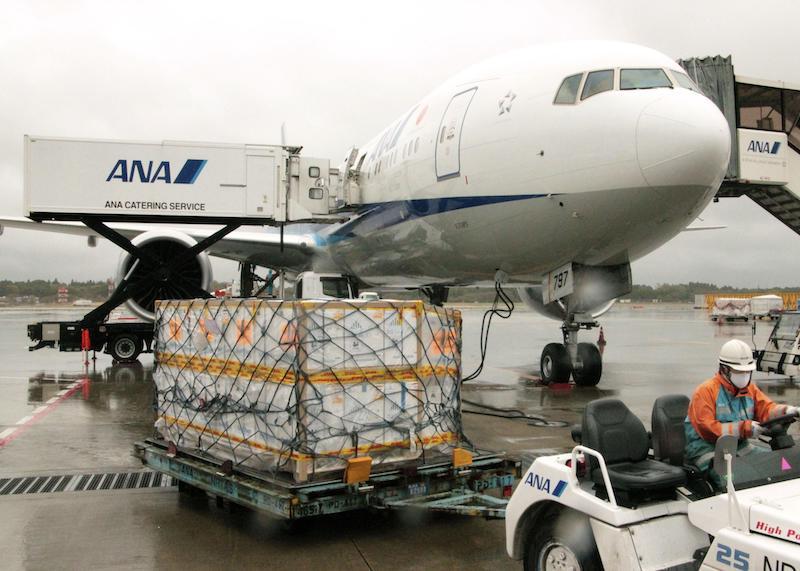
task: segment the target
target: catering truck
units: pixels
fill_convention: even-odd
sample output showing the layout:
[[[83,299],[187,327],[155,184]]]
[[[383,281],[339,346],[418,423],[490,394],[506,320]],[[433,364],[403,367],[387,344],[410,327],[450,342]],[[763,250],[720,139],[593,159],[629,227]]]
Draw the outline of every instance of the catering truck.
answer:
[[[301,147],[213,143],[116,141],[25,136],[24,203],[26,217],[36,221],[78,221],[124,250],[118,266],[116,290],[107,301],[74,322],[41,322],[30,325],[27,331],[35,349],[57,346],[61,351],[105,351],[119,361],[133,360],[142,352],[151,352],[153,307],[156,299],[210,296],[211,267],[206,250],[242,225],[271,225],[282,228],[287,224],[302,222],[324,223],[342,220],[348,208],[360,202],[357,180],[350,168],[357,152],[353,150],[343,164],[343,177],[328,159],[300,156]],[[343,276],[318,276],[306,273],[297,280],[310,296],[354,297],[352,286]],[[199,241],[175,229],[158,229],[158,223],[224,225]],[[112,310],[124,303],[137,319],[120,321],[109,318]],[[153,226],[132,230],[107,223],[146,223]]]

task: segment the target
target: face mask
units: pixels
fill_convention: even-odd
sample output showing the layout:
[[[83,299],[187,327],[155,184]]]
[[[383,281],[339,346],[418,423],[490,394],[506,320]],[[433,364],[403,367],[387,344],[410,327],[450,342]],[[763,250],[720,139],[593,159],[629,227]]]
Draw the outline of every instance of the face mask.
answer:
[[[751,372],[739,372],[731,371],[730,375],[730,379],[733,385],[740,389],[745,388],[749,383],[751,379]]]

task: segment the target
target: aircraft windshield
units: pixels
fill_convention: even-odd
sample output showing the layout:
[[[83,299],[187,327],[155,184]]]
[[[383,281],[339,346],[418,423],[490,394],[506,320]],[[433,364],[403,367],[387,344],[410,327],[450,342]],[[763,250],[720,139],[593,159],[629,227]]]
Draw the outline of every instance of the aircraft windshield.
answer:
[[[665,87],[672,87],[672,84],[666,74],[662,69],[622,69],[620,75],[620,90],[643,89],[647,89]]]
[[[581,98],[583,100],[600,93],[614,89],[614,70],[603,70],[589,73],[585,82]]]
[[[672,70],[672,73],[679,86],[696,92],[701,94],[701,90],[699,88],[689,76],[684,73]]]
[[[555,98],[554,103],[559,104],[574,104],[576,100],[577,95],[582,76],[582,74],[577,74],[568,77],[563,81],[559,89]]]

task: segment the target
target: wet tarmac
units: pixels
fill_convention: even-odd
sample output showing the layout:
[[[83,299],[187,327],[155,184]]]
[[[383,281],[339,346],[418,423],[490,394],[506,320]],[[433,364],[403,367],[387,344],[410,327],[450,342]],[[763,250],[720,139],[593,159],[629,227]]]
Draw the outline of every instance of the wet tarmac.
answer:
[[[411,517],[404,514],[353,513],[312,520],[290,534],[274,521],[255,513],[217,507],[212,501],[181,496],[174,487],[163,485],[91,491],[69,491],[91,486],[95,474],[125,474],[142,468],[131,454],[133,442],[153,434],[152,358],[146,354],[141,365],[117,366],[104,354],[84,372],[81,355],[47,349],[32,353],[27,352],[26,324],[45,319],[75,319],[81,312],[42,313],[26,310],[0,311],[0,479],[52,476],[40,479],[42,488],[61,485],[67,491],[0,495],[0,549],[3,569],[104,568],[143,569],[265,567],[347,569],[520,569],[505,555],[503,522],[456,516]],[[598,387],[544,386],[537,382],[539,353],[544,344],[560,339],[558,323],[521,309],[508,320],[494,320],[484,374],[464,387],[464,399],[503,409],[516,409],[559,426],[473,414],[463,416],[467,435],[481,448],[502,450],[527,462],[536,456],[570,448],[569,425],[578,421],[587,401],[606,396],[619,396],[649,426],[652,403],[659,395],[677,393],[690,394],[695,386],[713,374],[719,346],[730,338],[752,339],[750,325],[715,325],[707,319],[705,312],[684,307],[619,305],[602,319],[606,340],[603,379]],[[483,310],[464,310],[464,372],[470,373],[478,364],[478,334]],[[800,390],[790,381],[758,373],[757,383],[773,400],[795,404],[800,403]],[[760,347],[772,326],[763,321],[755,337]],[[582,334],[582,340],[597,341],[597,330]]]

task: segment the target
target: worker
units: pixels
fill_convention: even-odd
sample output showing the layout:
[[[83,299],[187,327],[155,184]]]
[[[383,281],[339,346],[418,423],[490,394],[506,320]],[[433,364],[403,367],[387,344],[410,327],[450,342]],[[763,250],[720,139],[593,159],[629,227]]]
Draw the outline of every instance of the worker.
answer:
[[[769,451],[765,447],[753,445],[748,439],[758,437],[766,432],[761,423],[783,415],[798,414],[798,407],[777,404],[767,397],[751,380],[752,372],[755,368],[752,351],[747,343],[735,339],[724,343],[719,355],[719,368],[716,375],[699,386],[693,394],[684,424],[686,436],[686,460],[710,476],[712,483],[721,489],[725,483],[713,472],[709,472],[715,449],[715,443],[720,436],[729,435],[739,438],[739,455],[760,451]]]

